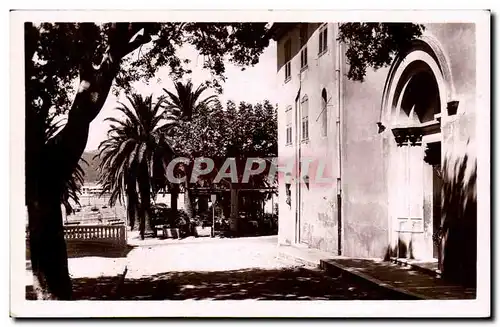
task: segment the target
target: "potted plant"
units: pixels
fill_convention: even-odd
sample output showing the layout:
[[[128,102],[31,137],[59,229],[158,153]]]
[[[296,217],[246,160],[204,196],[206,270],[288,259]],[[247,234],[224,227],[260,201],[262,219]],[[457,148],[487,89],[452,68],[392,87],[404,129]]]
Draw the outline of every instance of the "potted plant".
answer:
[[[180,233],[179,228],[176,223],[176,217],[173,217],[173,214],[170,208],[168,208],[165,204],[159,203],[161,204],[156,204],[153,208],[153,222],[155,234],[156,234],[158,230],[162,230],[162,238],[180,238]]]
[[[208,217],[205,215],[201,216],[196,216],[194,220],[193,219],[194,229],[194,233],[196,237],[205,236],[211,236],[211,232],[212,224],[211,220],[207,219]]]
[[[181,210],[175,213],[168,207],[165,214],[167,218],[167,223],[164,229],[164,233],[165,237],[171,238],[175,239],[184,237],[186,233],[187,222],[186,221],[186,213]]]

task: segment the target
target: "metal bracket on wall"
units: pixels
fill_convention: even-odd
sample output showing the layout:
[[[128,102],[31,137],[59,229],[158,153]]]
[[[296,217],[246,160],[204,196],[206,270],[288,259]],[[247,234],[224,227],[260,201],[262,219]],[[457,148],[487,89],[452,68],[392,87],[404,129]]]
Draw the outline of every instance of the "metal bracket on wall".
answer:
[[[447,103],[447,111],[449,116],[454,115],[457,113],[458,109],[459,101],[451,101]]]
[[[378,132],[379,134],[385,131],[386,127],[384,126],[382,122],[377,122],[378,130]]]

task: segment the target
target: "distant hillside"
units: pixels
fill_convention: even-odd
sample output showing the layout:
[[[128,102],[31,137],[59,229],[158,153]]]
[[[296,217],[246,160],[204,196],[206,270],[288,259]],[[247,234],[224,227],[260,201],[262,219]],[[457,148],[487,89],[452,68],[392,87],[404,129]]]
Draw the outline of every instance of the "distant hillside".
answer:
[[[81,163],[81,165],[85,174],[84,177],[85,182],[96,182],[98,179],[98,173],[99,159],[94,157],[98,152],[97,150],[93,150],[95,151],[84,152],[82,156],[82,158],[89,164]]]

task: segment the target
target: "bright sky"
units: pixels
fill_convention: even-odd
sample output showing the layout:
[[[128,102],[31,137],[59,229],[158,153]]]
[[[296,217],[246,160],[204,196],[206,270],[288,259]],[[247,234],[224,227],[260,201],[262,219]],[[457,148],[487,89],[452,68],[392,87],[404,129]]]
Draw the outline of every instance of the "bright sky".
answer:
[[[271,42],[268,48],[265,49],[261,56],[258,64],[253,67],[247,67],[244,71],[228,62],[226,62],[226,81],[223,85],[223,94],[218,97],[224,105],[227,100],[232,100],[238,103],[242,101],[253,103],[261,102],[267,98],[272,103],[276,103],[277,98],[275,92],[276,62],[276,42]],[[103,121],[108,117],[117,117],[117,110],[113,109],[117,106],[117,101],[121,101],[128,105],[125,97],[118,98],[110,94],[100,113],[90,125],[89,137],[85,151],[95,150],[106,137],[107,132],[109,128],[109,123]],[[190,67],[193,71],[190,77],[195,87],[210,78],[210,73],[203,69],[203,59],[192,47],[188,46],[182,48],[179,52],[179,57],[191,59]],[[163,89],[173,90],[173,84],[168,75],[168,68],[158,70],[156,77],[161,79],[160,83],[156,83],[156,78],[151,81],[150,85],[138,84],[134,85],[135,89],[143,95],[148,95],[152,93],[154,98],[164,94]],[[206,96],[213,94],[213,90],[208,90],[203,94]]]

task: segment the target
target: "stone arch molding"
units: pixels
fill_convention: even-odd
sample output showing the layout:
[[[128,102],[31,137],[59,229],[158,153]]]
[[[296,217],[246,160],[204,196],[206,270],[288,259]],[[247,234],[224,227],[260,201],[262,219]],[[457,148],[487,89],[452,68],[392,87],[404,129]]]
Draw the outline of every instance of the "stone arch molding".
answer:
[[[440,105],[442,116],[447,114],[445,109],[455,100],[455,93],[449,60],[441,45],[437,39],[428,33],[426,33],[419,39],[415,41],[411,49],[403,54],[398,55],[394,60],[387,77],[384,88],[381,106],[381,113],[380,122],[386,127],[390,127],[397,124],[399,119],[398,104],[411,77],[422,70],[417,69],[413,71],[411,66],[419,62],[425,64],[432,72],[437,82],[441,103]]]

